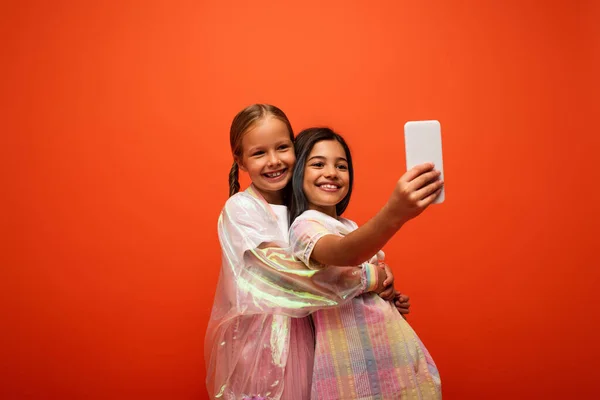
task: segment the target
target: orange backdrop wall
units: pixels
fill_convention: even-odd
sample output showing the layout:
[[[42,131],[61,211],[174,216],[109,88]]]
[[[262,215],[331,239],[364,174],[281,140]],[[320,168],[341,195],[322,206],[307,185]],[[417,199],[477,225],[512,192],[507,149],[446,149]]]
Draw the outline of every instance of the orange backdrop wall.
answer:
[[[381,207],[404,170],[403,123],[411,119],[440,119],[443,131],[447,200],[405,227],[385,248],[399,287],[413,298],[410,320],[439,365],[446,399],[525,399],[592,398],[598,378],[599,280],[598,100],[599,6],[591,1],[295,1],[144,1],[101,2],[7,1],[2,4],[2,207],[0,397],[4,399],[205,399],[203,340],[221,263],[215,222],[227,196],[229,167],[228,128],[235,113],[252,102],[270,102],[286,110],[296,130],[327,123],[347,137],[355,157],[356,185],[348,216],[361,224]]]

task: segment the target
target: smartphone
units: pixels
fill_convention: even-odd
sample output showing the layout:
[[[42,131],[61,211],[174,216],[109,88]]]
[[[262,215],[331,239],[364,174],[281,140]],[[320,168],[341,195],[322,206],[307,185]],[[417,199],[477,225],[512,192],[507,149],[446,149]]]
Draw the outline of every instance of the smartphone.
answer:
[[[441,126],[438,120],[430,120],[426,121],[409,121],[404,126],[406,161],[407,171],[417,165],[429,162],[434,163],[435,169],[441,171],[441,179],[445,182],[444,177],[442,151]],[[443,187],[441,192],[434,202],[435,205],[444,202],[445,198],[445,187]]]

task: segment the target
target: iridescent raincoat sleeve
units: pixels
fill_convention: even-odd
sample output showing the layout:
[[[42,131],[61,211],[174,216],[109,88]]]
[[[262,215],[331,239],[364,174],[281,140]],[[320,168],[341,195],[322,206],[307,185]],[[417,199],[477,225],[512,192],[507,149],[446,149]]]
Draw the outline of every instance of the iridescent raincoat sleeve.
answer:
[[[279,399],[283,389],[282,384],[288,354],[290,317],[303,317],[316,310],[329,307],[336,307],[362,293],[369,284],[367,274],[362,267],[334,267],[311,271],[301,262],[290,256],[286,238],[282,237],[276,218],[265,201],[248,191],[237,194],[229,199],[219,219],[218,228],[222,252],[222,264],[211,317],[207,331],[205,345],[205,358],[207,362],[207,387],[211,398],[240,400],[245,395],[260,394],[270,399]]]

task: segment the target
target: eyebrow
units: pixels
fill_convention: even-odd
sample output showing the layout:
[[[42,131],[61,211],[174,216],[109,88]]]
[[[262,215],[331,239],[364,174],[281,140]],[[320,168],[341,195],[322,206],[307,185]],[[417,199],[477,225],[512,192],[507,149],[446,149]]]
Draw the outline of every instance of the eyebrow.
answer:
[[[326,160],[326,157],[317,155],[317,156],[310,157],[307,161],[310,161],[314,159],[321,159]],[[335,160],[338,161],[343,161],[347,163],[347,162],[346,158],[340,157],[339,157]]]
[[[257,145],[259,146],[254,146],[248,149],[247,151],[248,153],[252,153],[259,150],[263,150],[264,146],[262,145]]]
[[[264,149],[269,147],[270,145],[261,144],[248,148],[247,152],[251,153],[257,150],[264,150]],[[273,142],[272,146],[277,147],[286,144],[294,144],[288,139],[284,140],[282,140],[274,142]]]

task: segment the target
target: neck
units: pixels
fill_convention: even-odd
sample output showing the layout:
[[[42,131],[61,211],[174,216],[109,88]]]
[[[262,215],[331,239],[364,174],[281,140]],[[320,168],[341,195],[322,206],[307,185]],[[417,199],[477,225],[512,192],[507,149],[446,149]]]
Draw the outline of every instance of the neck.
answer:
[[[259,193],[264,199],[268,204],[282,205],[284,204],[283,197],[283,191],[281,190],[273,192],[269,191],[265,191],[258,188],[257,186],[253,185],[255,191]]]

